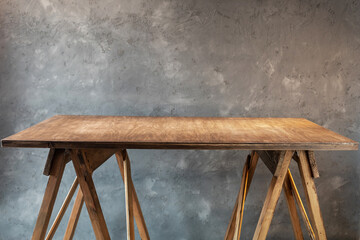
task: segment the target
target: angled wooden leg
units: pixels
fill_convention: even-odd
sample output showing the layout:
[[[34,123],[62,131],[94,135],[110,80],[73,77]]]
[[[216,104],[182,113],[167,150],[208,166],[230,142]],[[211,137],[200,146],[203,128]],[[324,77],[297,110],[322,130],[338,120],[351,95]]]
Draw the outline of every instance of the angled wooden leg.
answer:
[[[73,196],[75,192],[78,185],[78,182],[76,177],[64,201],[50,229],[46,238],[46,240],[51,240],[53,237],[60,223]]]
[[[134,235],[134,213],[133,208],[134,210],[133,203],[133,191],[134,193],[133,186],[131,176],[131,171],[130,162],[126,152],[125,150],[120,153],[121,157],[119,158],[117,153],[117,158],[119,166],[121,166],[120,169],[122,173],[125,187],[126,212],[127,237],[128,240],[134,240],[135,236]]]
[[[83,193],[82,193],[81,189],[79,189],[75,200],[74,204],[69,220],[65,234],[63,239],[65,240],[69,240],[73,239],[73,238],[75,231],[79,218],[84,201]]]
[[[35,240],[42,240],[45,238],[46,232],[49,222],[53,208],[55,202],[59,187],[63,174],[66,162],[65,155],[65,151],[62,149],[56,149],[54,153],[51,167],[49,175],[49,179],[47,185],[42,203],[37,220],[33,234],[32,239]]]
[[[142,240],[150,240],[149,234],[146,225],[145,220],[143,216],[139,201],[132,181],[130,177],[129,185],[131,186],[133,212],[134,216],[140,236]],[[125,183],[124,165],[125,159],[128,159],[128,156],[126,150],[121,150],[123,151],[120,151],[115,154],[120,171],[122,177]]]
[[[237,210],[240,194],[241,193],[239,189],[239,191],[235,202],[235,206],[234,206],[230,221],[228,225],[227,230],[225,235],[224,240],[232,240],[234,236],[235,227],[236,219]]]
[[[248,176],[247,189],[250,189],[250,185],[255,172],[255,171],[259,157],[259,155],[254,151],[252,151],[251,156],[250,164],[249,167]],[[247,191],[246,193],[246,197],[247,195],[249,191]]]
[[[235,230],[236,216],[237,212],[237,208],[239,200],[240,193],[241,191],[241,187],[238,194],[238,195],[236,199],[235,204],[231,217],[230,221],[228,225],[227,230],[225,235],[224,240],[228,240],[233,239]],[[245,199],[248,193],[248,190],[250,187],[251,182],[256,168],[259,157],[257,153],[254,151],[252,151],[251,156],[250,164],[249,166],[248,173],[247,188],[246,186],[247,191],[245,193]]]
[[[297,211],[293,194],[292,186],[290,180],[289,171],[288,169],[288,173],[286,176],[284,181],[283,188],[285,195],[291,220],[295,238],[297,240],[304,240],[301,228],[300,221]]]
[[[313,228],[314,226],[315,238],[321,240],[326,239],[326,235],[322,217],[321,215],[320,208],[316,191],[316,187],[313,179],[311,170],[307,155],[305,151],[298,151],[299,159],[298,165],[299,167],[302,182],[304,189],[307,202],[310,214],[310,217]]]
[[[277,174],[273,176],[272,180],[269,187],[267,194],[260,216],[253,238],[253,240],[259,240],[257,239],[265,240],[275,209],[276,205],[278,201],[287,171],[289,166],[291,158],[292,160],[293,151],[284,151],[280,153],[280,154],[277,166],[275,171]]]
[[[105,221],[99,201],[95,188],[95,186],[91,175],[91,171],[86,163],[87,162],[81,150],[71,150],[71,156],[72,160],[78,179],[82,192],[84,196],[85,203],[89,214],[95,235],[97,240],[106,240],[110,239],[110,237]]]
[[[127,239],[130,240],[134,240],[135,236],[134,235],[134,220],[133,211],[132,192],[132,187],[130,183],[131,181],[131,176],[130,163],[128,159],[129,158],[125,158],[125,161],[123,161],[124,167],[124,182],[125,188],[126,208],[126,215],[127,235]]]
[[[248,158],[244,166],[242,176],[241,184],[238,201],[237,206],[236,214],[235,229],[234,233],[233,240],[239,240],[240,238],[242,221],[243,213],[243,209],[245,201],[246,188],[248,179],[248,172],[249,162],[250,158]]]
[[[315,235],[307,215],[303,204],[296,186],[290,170],[288,170],[288,175],[289,181],[291,185],[291,189],[293,193],[293,197],[294,196],[297,203],[302,217],[309,235],[312,240],[315,240]]]

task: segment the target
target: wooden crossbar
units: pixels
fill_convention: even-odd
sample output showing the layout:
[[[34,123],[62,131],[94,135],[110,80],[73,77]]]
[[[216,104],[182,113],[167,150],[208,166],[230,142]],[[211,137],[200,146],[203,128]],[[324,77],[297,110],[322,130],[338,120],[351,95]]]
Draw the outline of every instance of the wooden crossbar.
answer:
[[[79,218],[82,208],[84,201],[84,197],[82,192],[81,189],[79,189],[73,207],[68,223],[65,234],[63,240],[72,240],[72,239],[74,235]]]
[[[53,237],[64,215],[73,196],[76,190],[78,185],[78,181],[77,177],[76,177],[60,209],[50,229],[46,238],[46,240],[51,240]]]

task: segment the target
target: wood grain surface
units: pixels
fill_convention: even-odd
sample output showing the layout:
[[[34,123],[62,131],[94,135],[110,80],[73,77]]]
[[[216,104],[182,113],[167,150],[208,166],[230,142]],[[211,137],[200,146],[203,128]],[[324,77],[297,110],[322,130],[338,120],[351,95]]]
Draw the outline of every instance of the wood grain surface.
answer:
[[[131,149],[142,148],[165,149],[241,149],[264,150],[284,150],[288,149],[297,150],[358,150],[358,143],[350,139],[331,131],[303,118],[216,118],[208,117],[204,118],[198,117],[155,117],[121,116],[93,116],[57,115],[31,127],[2,140],[2,147],[75,148],[127,148]]]

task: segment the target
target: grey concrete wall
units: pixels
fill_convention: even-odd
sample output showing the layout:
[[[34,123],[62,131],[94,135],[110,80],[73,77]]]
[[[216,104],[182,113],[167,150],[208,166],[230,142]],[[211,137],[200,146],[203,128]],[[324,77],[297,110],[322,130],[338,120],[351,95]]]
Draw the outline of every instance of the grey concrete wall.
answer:
[[[0,0],[0,138],[8,136],[56,114],[144,115],[149,116],[233,116],[260,117],[304,117],[332,130],[356,140],[360,140],[360,1],[286,1],[169,1],[153,0],[118,1],[108,0],[101,1],[19,0]],[[179,151],[131,150],[133,178],[152,239],[222,239],[225,232],[240,183],[241,171],[247,151]],[[42,174],[47,151],[43,149],[0,149],[0,239],[30,239],[47,180]],[[316,181],[325,224],[329,239],[360,239],[360,227],[359,152],[317,152],[321,178]],[[93,174],[112,239],[125,239],[124,189],[115,160],[111,159]],[[254,231],[269,181],[272,176],[260,162],[247,200],[242,237],[250,239]],[[284,196],[281,196],[270,228],[269,239],[289,239],[293,236]],[[90,239],[94,238],[87,212],[83,207],[75,239]],[[63,199],[75,175],[71,164],[67,167],[58,198]],[[67,223],[62,223],[55,238],[60,240]],[[300,187],[299,175],[295,173],[295,179]],[[62,202],[57,200],[55,210]]]

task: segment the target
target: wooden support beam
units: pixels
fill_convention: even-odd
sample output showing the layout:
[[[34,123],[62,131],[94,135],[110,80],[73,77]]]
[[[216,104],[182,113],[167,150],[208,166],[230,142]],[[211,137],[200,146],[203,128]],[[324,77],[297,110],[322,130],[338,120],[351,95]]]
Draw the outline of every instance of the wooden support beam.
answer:
[[[233,209],[230,221],[228,225],[224,239],[225,240],[232,240],[234,236],[235,228],[236,219],[237,209],[238,204],[241,191],[239,190],[235,203],[235,205]]]
[[[308,233],[311,239],[314,240],[315,240],[315,235],[307,215],[303,204],[295,183],[290,170],[288,170],[288,175],[289,183],[290,183],[293,194],[297,203],[302,217]]]
[[[292,198],[294,197],[290,196],[287,188],[289,187],[294,191],[294,195],[295,199],[298,204],[309,234],[313,240],[312,229],[309,221],[306,221],[307,217],[305,210],[303,207],[300,196],[299,195],[295,185],[291,185],[287,184],[288,180],[285,179],[284,184],[284,189],[286,196],[287,201],[290,212],[291,217],[295,235],[296,238],[300,238],[298,227],[299,225],[294,221],[297,221],[294,214],[296,213],[296,206],[295,208],[295,212],[293,209],[292,202],[289,202],[291,197]],[[279,163],[275,163],[277,162],[274,158],[274,151],[256,151],[260,156],[260,157],[271,172],[275,175],[275,170],[274,165]],[[293,154],[292,158],[297,162],[300,162],[299,157],[296,151]],[[286,178],[292,179],[291,174],[290,172],[289,177],[287,176]]]
[[[82,192],[79,188],[74,204],[68,223],[65,234],[63,240],[72,240],[74,235],[75,231],[80,215],[84,201],[84,197]]]
[[[304,240],[301,228],[300,220],[297,212],[292,186],[290,180],[289,171],[285,178],[284,182],[283,187],[288,208],[291,220],[295,238],[297,240]]]
[[[275,177],[277,177],[282,173],[280,172],[284,170],[280,167],[278,166],[282,166],[285,160],[285,152],[275,151],[274,152],[274,156],[273,154],[274,160],[276,163],[276,168],[274,174]],[[292,152],[292,156],[291,154],[290,161],[291,161],[293,153],[293,150]]]
[[[277,176],[276,169],[278,162],[280,151],[276,151],[260,150],[256,150],[261,159],[273,175]],[[297,162],[298,162],[298,158],[299,158],[296,152],[295,150],[292,158]]]
[[[322,240],[326,239],[326,235],[322,217],[321,214],[318,198],[316,191],[316,187],[313,179],[311,175],[312,174],[311,169],[307,155],[305,151],[298,151],[299,159],[300,160],[298,164],[302,181],[310,215],[311,222],[313,227],[314,227],[315,237],[318,240]]]
[[[43,172],[44,175],[49,176],[50,174],[51,166],[53,161],[55,150],[55,148],[50,148],[49,151],[47,159],[45,165]]]
[[[314,151],[306,151],[307,153],[312,174],[312,177],[315,178],[319,178],[320,176],[316,161]]]
[[[287,171],[288,168],[293,155],[293,151],[289,150],[287,151],[283,151],[280,153],[278,162],[282,164],[277,164],[277,168],[276,172],[278,172],[278,176],[273,176],[272,180],[269,187],[267,194],[260,216],[253,238],[253,240],[265,240],[267,235],[268,230],[275,210],[276,205],[278,201]]]
[[[88,165],[90,171],[92,172],[96,170],[99,167],[115,153],[119,149],[84,149],[82,150]]]
[[[257,150],[256,152],[260,157],[260,158],[264,163],[270,171],[273,175],[274,174],[276,170],[277,164],[278,159],[274,158],[275,152],[276,151],[269,151],[261,150]]]
[[[87,161],[82,151],[80,150],[71,150],[71,156],[72,160],[78,179],[82,192],[84,196],[85,203],[89,214],[95,235],[97,240],[109,240],[110,238],[102,211],[96,191],[94,183],[91,174],[91,170],[87,164],[86,165]]]
[[[132,198],[132,192],[133,190],[131,184],[132,181],[131,176],[131,171],[130,162],[128,157],[125,157],[123,162],[124,170],[124,180],[125,190],[126,210],[126,216],[127,236],[127,240],[133,240],[135,239],[134,226],[133,203]]]
[[[237,208],[239,200],[239,195],[241,191],[241,189],[240,189],[237,197],[235,202],[235,206],[234,206],[230,221],[228,225],[224,239],[225,240],[232,240],[234,236]],[[252,151],[251,154],[251,158],[249,167],[248,171],[248,175],[247,188],[246,186],[247,191],[245,193],[245,200],[249,191],[250,185],[255,171],[259,157],[259,155],[254,151]]]
[[[46,238],[46,240],[51,240],[53,237],[63,217],[72,198],[75,192],[78,185],[78,181],[76,177],[64,201],[50,229]]]
[[[34,230],[32,240],[42,240],[45,238],[46,232],[49,222],[53,208],[56,198],[63,174],[66,162],[64,151],[63,149],[56,149],[53,155],[52,162],[49,174],[49,178],[43,199],[40,209],[36,224]]]
[[[298,164],[300,160],[299,161],[299,157],[296,151],[295,150],[293,157],[294,161],[295,160]]]
[[[251,157],[249,155],[243,168],[241,183],[241,184],[238,201],[237,203],[236,218],[235,225],[235,229],[234,233],[233,240],[237,240],[240,239],[241,229],[242,220],[243,212],[243,208],[245,200],[246,189],[248,178],[248,170],[250,162]]]
[[[250,185],[255,172],[256,167],[258,162],[259,156],[255,151],[252,151],[251,154],[251,158],[249,168],[248,180],[247,189],[249,190],[250,189]],[[248,191],[246,193],[246,197],[247,195],[249,191]]]
[[[141,207],[137,196],[135,188],[133,184],[132,179],[130,179],[130,183],[132,191],[132,198],[134,211],[133,211],[139,234],[142,240],[149,240],[150,238],[146,225],[144,217],[142,213]],[[126,150],[122,150],[115,153],[116,158],[120,171],[122,177],[125,183],[124,168],[124,167],[123,163],[127,157],[128,158],[129,158]]]

